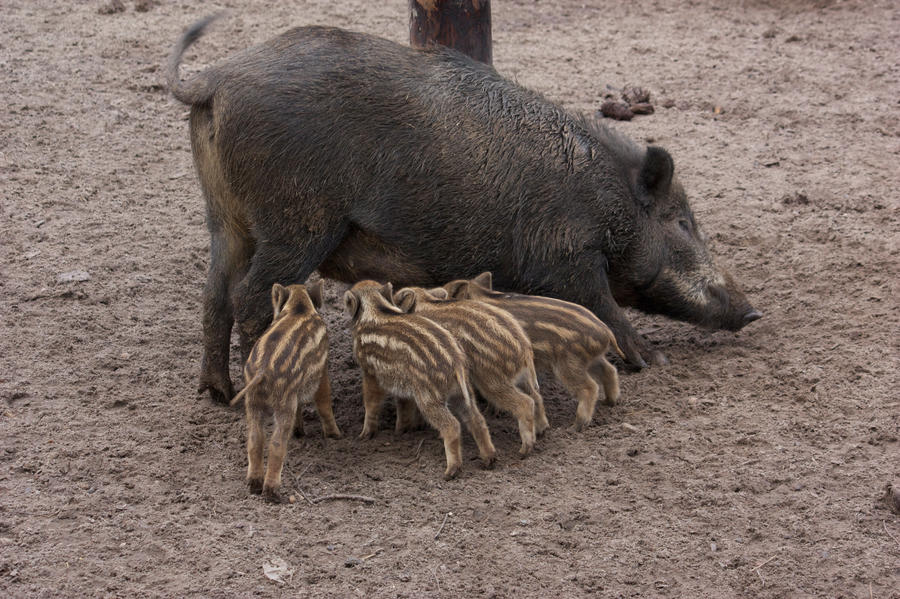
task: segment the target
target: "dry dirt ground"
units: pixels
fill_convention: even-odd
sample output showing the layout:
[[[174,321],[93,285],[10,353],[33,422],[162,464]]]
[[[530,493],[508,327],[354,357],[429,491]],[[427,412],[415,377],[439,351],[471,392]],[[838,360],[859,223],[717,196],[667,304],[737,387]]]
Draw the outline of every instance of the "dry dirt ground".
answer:
[[[736,274],[765,318],[737,334],[701,331],[692,326],[635,314],[638,324],[671,359],[671,365],[622,376],[623,403],[599,410],[593,426],[581,435],[568,431],[575,404],[550,381],[543,381],[552,428],[533,456],[519,460],[513,420],[487,414],[501,462],[490,472],[468,460],[458,481],[442,481],[443,446],[432,430],[395,437],[387,427],[373,443],[356,440],[362,421],[359,374],[352,361],[336,283],[329,283],[325,316],[332,332],[330,370],[342,440],[323,442],[314,413],[307,408],[309,437],[290,446],[285,483],[297,503],[272,506],[247,493],[242,414],[195,394],[200,347],[200,296],[208,254],[202,201],[191,163],[185,108],[166,94],[160,65],[184,26],[219,7],[231,11],[185,58],[190,72],[295,24],[330,24],[406,41],[406,0],[233,1],[215,3],[123,1],[123,11],[100,15],[103,1],[3,0],[0,27],[0,479],[0,596],[193,596],[540,597],[607,596],[900,597],[900,518],[880,502],[886,483],[900,481],[900,365],[898,291],[900,255],[900,10],[894,2],[743,2],[724,10],[713,2],[494,2],[495,64],[499,71],[575,110],[595,111],[610,90],[632,82],[651,89],[657,113],[614,125],[634,138],[669,148],[719,261]],[[374,505],[339,500],[312,505],[303,500],[333,493],[368,494]],[[263,564],[285,562],[284,585],[266,578]],[[61,273],[87,272],[90,280],[59,282]]]

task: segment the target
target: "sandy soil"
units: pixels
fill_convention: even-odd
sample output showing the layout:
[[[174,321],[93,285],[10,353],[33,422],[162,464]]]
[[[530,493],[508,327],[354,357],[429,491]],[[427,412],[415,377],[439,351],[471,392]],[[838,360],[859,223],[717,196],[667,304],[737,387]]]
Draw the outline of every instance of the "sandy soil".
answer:
[[[244,489],[243,415],[194,394],[200,349],[200,296],[208,253],[202,201],[191,163],[185,109],[166,94],[160,67],[182,27],[219,6],[231,11],[184,61],[191,71],[297,24],[332,24],[406,41],[406,0],[230,1],[199,7],[194,2],[123,2],[124,12],[98,14],[107,1],[4,0],[0,32],[0,349],[0,596],[251,596],[483,597],[606,596],[900,597],[900,519],[879,502],[886,483],[900,481],[900,309],[900,196],[900,10],[894,2],[744,2],[726,11],[712,2],[494,2],[494,62],[500,71],[574,109],[594,112],[610,89],[633,83],[650,88],[658,111],[615,127],[670,150],[718,258],[740,278],[765,318],[738,334],[705,331],[663,319],[637,316],[638,324],[671,359],[671,365],[622,376],[622,405],[599,409],[593,426],[581,435],[568,431],[575,403],[549,381],[543,382],[552,428],[533,456],[519,460],[516,426],[510,418],[487,415],[501,461],[491,472],[468,460],[460,480],[442,482],[442,445],[433,430],[396,437],[387,427],[373,443],[355,440],[363,422],[357,373],[333,282],[328,287],[335,411],[346,438],[325,443],[312,409],[306,411],[310,436],[290,446],[285,485],[298,502],[273,507]],[[374,497],[375,505],[344,501],[309,504],[304,498],[352,492]],[[262,566],[278,558],[292,571],[283,585],[265,578]],[[60,274],[85,271],[89,280],[60,283]]]

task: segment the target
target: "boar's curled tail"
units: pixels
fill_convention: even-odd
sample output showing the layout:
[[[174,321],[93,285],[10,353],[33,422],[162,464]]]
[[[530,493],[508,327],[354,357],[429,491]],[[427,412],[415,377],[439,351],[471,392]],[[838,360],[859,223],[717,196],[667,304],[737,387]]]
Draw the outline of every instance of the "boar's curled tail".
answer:
[[[222,13],[216,13],[203,18],[190,26],[180,38],[173,49],[168,62],[166,74],[168,86],[174,97],[183,103],[191,105],[204,103],[208,101],[213,92],[212,83],[203,73],[195,76],[189,80],[182,82],[179,77],[179,67],[183,53],[201,36],[208,25],[221,16]]]
[[[245,395],[250,389],[258,384],[262,381],[263,377],[263,373],[259,373],[249,382],[245,386],[229,403],[230,406],[234,406],[243,399]]]

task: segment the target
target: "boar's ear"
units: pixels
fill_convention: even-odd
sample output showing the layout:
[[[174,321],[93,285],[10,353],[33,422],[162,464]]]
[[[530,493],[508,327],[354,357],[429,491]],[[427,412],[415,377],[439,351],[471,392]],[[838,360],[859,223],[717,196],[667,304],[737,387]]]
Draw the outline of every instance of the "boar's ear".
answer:
[[[489,271],[487,271],[482,273],[476,277],[471,280],[488,290],[492,290],[492,273]]]
[[[405,288],[398,291],[394,299],[396,304],[403,312],[410,313],[414,311],[417,301],[416,293],[411,289]]]
[[[272,288],[273,321],[278,318],[290,294],[287,288],[277,283],[275,283]]]
[[[307,287],[307,291],[314,307],[318,310],[322,308],[323,302],[323,280],[320,279],[313,284]]]
[[[389,282],[383,285],[381,289],[381,293],[390,304],[394,303],[393,295],[393,291],[392,284]]]
[[[668,193],[672,181],[674,169],[674,163],[670,155],[665,149],[654,146],[648,146],[646,153],[638,178],[638,182],[642,196],[647,195],[655,197],[661,197]],[[651,198],[640,197],[639,201],[645,205],[651,202]]]
[[[360,308],[360,302],[359,297],[351,290],[347,290],[344,295],[344,305],[347,315],[354,321],[357,319]]]
[[[429,290],[427,292],[432,298],[441,300],[445,300],[449,298],[449,294],[448,294],[447,290],[441,287],[437,287]]]
[[[457,280],[446,284],[444,287],[448,293],[449,297],[455,299],[468,299],[469,281],[463,280]]]

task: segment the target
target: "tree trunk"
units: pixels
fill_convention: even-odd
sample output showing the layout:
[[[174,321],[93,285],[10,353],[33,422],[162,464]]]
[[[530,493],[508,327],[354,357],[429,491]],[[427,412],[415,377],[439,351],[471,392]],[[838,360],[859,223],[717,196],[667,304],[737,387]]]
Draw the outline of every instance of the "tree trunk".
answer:
[[[492,64],[490,0],[409,0],[410,12],[410,46],[418,48],[424,48],[434,44],[438,44],[453,48],[475,59],[488,64]]]

